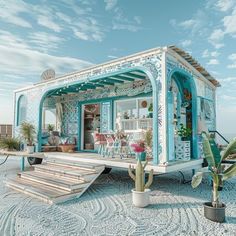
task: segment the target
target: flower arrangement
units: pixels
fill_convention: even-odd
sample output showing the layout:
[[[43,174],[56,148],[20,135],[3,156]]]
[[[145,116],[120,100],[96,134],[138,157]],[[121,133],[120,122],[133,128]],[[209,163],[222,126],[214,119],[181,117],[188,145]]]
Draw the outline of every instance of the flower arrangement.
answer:
[[[132,147],[134,152],[136,153],[140,153],[145,151],[145,144],[144,140],[138,140],[140,141],[136,141],[138,142],[136,143],[131,144],[131,148]]]
[[[146,151],[145,142],[144,140],[140,140],[135,143],[131,144],[131,146],[136,155],[136,159],[141,161],[145,161],[146,159]]]

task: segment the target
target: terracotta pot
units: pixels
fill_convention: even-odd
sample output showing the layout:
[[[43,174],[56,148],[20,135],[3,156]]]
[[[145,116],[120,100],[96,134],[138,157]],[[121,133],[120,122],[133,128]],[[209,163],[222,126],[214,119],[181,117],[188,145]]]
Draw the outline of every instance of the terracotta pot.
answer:
[[[59,145],[60,148],[62,152],[74,152],[75,145],[73,144],[65,144],[63,145]]]

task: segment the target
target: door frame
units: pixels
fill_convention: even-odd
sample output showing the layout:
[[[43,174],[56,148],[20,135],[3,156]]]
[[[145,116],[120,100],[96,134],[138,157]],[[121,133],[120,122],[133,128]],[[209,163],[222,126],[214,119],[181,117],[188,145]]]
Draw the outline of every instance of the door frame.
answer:
[[[99,104],[100,106],[100,115],[102,112],[102,103],[105,102],[110,102],[111,107],[110,110],[110,115],[111,117],[110,122],[110,126],[112,130],[113,128],[113,120],[114,110],[113,106],[114,104],[113,99],[105,98],[101,99],[95,99],[79,102],[78,103],[78,136],[77,134],[78,140],[77,151],[86,152],[90,152],[95,153],[98,151],[94,150],[86,150],[83,148],[84,142],[84,118],[83,120],[84,111],[83,109],[84,105],[93,104]],[[101,123],[101,120],[100,121]]]

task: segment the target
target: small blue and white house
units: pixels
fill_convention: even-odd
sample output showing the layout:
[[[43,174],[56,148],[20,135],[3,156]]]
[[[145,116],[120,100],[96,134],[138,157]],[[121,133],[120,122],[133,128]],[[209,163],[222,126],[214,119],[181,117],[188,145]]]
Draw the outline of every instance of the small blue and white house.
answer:
[[[15,91],[14,96],[14,136],[18,135],[19,127],[22,121],[32,122],[37,129],[37,151],[45,151],[44,144],[44,136],[47,123],[54,123],[57,130],[65,137],[73,137],[76,141],[76,151],[84,154],[84,158],[89,155],[94,154],[94,159],[98,156],[93,153],[97,150],[94,144],[94,132],[108,133],[119,128],[128,133],[134,133],[140,130],[152,129],[152,160],[148,163],[159,172],[165,172],[200,166],[203,161],[200,134],[202,130],[216,130],[216,115],[215,108],[216,88],[221,85],[193,58],[186,52],[174,46],[156,48],[114,60],[79,71],[54,78],[43,78],[37,84]],[[182,139],[180,129],[181,125],[191,131],[187,141]],[[112,166],[110,158],[100,158],[96,161]],[[128,167],[128,158],[120,159],[120,167]],[[67,156],[76,154],[66,153]]]

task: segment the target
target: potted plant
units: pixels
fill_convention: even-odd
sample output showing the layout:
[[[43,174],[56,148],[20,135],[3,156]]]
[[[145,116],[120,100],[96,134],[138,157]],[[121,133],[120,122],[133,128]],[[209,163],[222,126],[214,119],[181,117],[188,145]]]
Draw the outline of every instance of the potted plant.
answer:
[[[181,137],[181,140],[184,141],[189,141],[191,137],[192,131],[190,128],[186,127],[184,127],[184,126],[181,122],[180,127],[180,128],[177,133],[178,133],[179,137]]]
[[[52,124],[48,124],[47,129],[47,130],[49,133],[50,134],[55,130],[55,126]]]
[[[150,103],[149,107],[148,108],[149,115],[148,116],[149,118],[153,118],[153,103]]]
[[[145,207],[149,205],[150,201],[150,199],[149,194],[151,190],[149,188],[153,181],[153,168],[150,172],[148,178],[148,180],[145,184],[145,168],[148,162],[146,161],[143,165],[142,163],[139,159],[136,166],[136,169],[132,168],[131,169],[131,164],[129,167],[128,172],[130,176],[135,182],[135,189],[132,189],[132,198],[133,204],[137,207]],[[135,171],[135,175],[134,172],[134,171]]]
[[[26,151],[29,153],[33,153],[34,151],[34,142],[36,133],[35,128],[36,127],[32,124],[27,122],[23,122],[21,125],[20,130],[21,135],[27,144]]]
[[[140,141],[136,141],[138,142],[136,143],[131,144],[131,146],[136,155],[136,159],[141,161],[145,161],[146,159],[146,155],[145,144],[144,140],[138,140]]]
[[[11,137],[8,137],[0,139],[0,149],[3,149],[9,151],[16,151],[20,150],[20,141],[16,138]]]
[[[226,180],[232,177],[236,176],[236,163],[227,168],[223,164],[222,166],[222,161],[227,158],[232,151],[236,149],[236,139],[230,142],[225,150],[222,155],[220,153],[214,140],[209,138],[206,133],[203,133],[203,149],[204,155],[208,163],[208,171],[205,173],[209,173],[212,178],[213,182],[212,202],[208,202],[204,203],[204,216],[208,219],[217,222],[225,222],[225,211],[226,205],[220,202],[219,197],[219,186]],[[197,172],[192,179],[192,187],[195,188],[201,183],[204,172]]]

